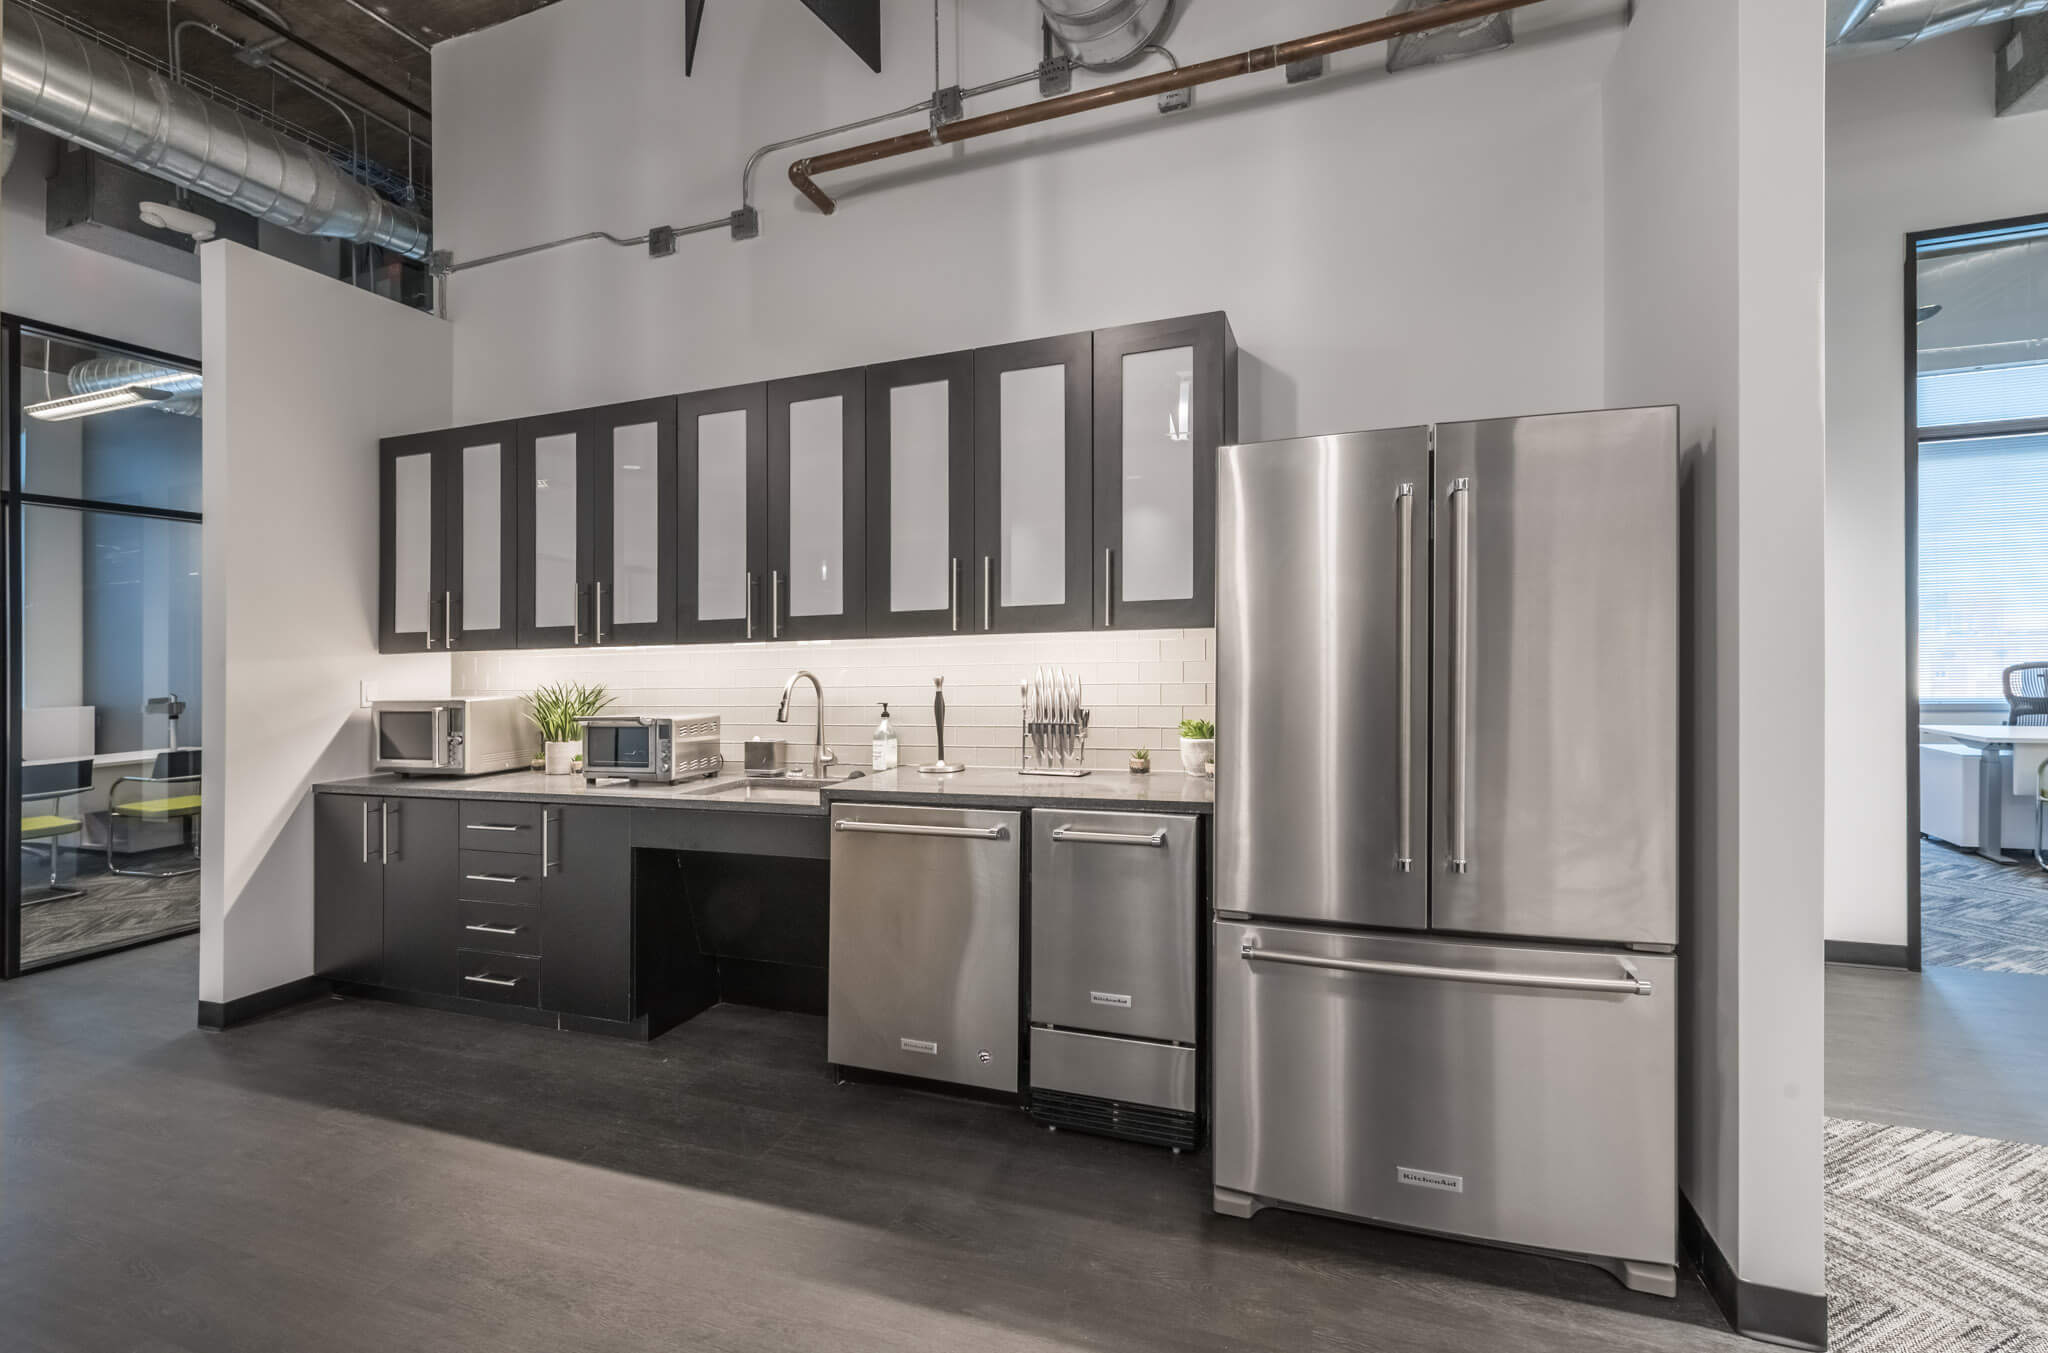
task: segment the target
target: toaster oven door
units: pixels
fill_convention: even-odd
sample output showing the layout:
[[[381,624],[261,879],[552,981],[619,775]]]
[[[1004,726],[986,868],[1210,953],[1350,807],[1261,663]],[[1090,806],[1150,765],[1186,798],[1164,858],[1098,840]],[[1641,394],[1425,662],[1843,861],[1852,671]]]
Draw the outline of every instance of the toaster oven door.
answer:
[[[453,768],[448,764],[448,708],[444,705],[421,704],[414,706],[376,709],[373,716],[376,747],[375,765],[378,771],[439,771]]]
[[[584,769],[588,775],[607,774],[643,777],[652,775],[656,769],[656,729],[652,724],[639,722],[609,722],[591,721],[584,724]]]

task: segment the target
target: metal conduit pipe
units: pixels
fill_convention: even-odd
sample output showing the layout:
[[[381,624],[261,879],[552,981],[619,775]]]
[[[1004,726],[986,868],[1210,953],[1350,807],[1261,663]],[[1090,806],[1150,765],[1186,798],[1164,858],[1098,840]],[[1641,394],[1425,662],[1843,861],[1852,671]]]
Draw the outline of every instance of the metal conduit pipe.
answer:
[[[1966,28],[2048,13],[2048,0],[1829,0],[1827,33],[1830,45],[1900,48]]]
[[[7,6],[0,22],[0,109],[30,125],[265,220],[305,234],[372,243],[410,258],[425,259],[430,252],[430,229],[423,216],[389,202],[308,145],[279,134],[133,63],[57,24],[46,23],[19,6]]]
[[[1441,28],[1533,4],[1539,0],[1448,0],[1441,5],[1387,16],[1319,34],[1171,70],[1059,96],[989,114],[799,160],[789,165],[789,181],[825,214],[833,214],[837,203],[813,181],[817,175],[1182,89],[1270,69],[1415,33]]]

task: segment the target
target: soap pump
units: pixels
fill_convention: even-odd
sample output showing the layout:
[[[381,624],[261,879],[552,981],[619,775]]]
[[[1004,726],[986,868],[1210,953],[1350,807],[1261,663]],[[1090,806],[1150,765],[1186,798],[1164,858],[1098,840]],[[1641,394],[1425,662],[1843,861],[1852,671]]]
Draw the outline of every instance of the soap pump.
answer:
[[[880,719],[873,735],[871,768],[875,771],[894,770],[899,765],[899,740],[892,727],[887,703],[882,701]]]

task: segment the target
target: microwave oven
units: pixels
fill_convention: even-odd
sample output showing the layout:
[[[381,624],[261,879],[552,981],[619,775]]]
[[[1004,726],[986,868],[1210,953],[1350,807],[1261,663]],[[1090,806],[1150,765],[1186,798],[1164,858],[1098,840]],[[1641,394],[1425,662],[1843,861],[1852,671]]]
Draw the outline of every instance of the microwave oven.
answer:
[[[583,767],[586,778],[616,777],[668,783],[718,774],[723,764],[720,748],[721,718],[715,714],[658,714],[608,713],[583,718]]]
[[[526,715],[519,696],[459,697],[433,700],[374,702],[372,709],[373,767],[375,771],[419,775],[474,775],[529,768],[539,749],[538,732]]]

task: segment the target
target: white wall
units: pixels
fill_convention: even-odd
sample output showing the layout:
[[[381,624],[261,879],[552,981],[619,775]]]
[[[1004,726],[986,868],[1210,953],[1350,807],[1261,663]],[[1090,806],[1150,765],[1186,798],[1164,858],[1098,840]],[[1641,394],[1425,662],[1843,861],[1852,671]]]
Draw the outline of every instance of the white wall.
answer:
[[[2048,152],[2048,116],[1994,117],[1994,29],[1970,30],[1896,53],[1843,59],[1830,65],[1827,105],[1827,236],[1828,648],[1845,659],[1830,664],[1827,719],[1830,777],[1825,840],[1827,935],[1829,939],[1898,945],[1906,943],[1907,872],[1904,467],[1904,236],[1911,232],[2048,212],[2048,186],[2036,170]]]
[[[1688,1053],[1682,1179],[1687,1196],[1743,1280],[1813,1295],[1824,1291],[1821,1190],[1821,861],[1811,848],[1822,827],[1823,423],[1821,397],[1822,135],[1822,7],[1817,0],[1668,0],[1640,7],[1609,81],[1608,106],[1608,401],[1680,403],[1688,588],[1685,860]]]
[[[1381,79],[1377,49],[1337,57],[1321,85],[1289,89],[1278,72],[1198,91],[1195,110],[1162,118],[1145,103],[831,178],[843,206],[829,219],[802,201],[783,177],[791,153],[767,156],[756,179],[762,237],[740,245],[717,233],[683,239],[672,259],[589,242],[454,277],[458,419],[501,418],[1214,309],[1228,310],[1244,352],[1244,438],[1591,406],[1601,397],[1603,283],[1599,83],[1617,34],[1604,22],[1572,35],[1528,38],[1512,53]],[[898,0],[883,5],[884,75],[872,75],[801,5],[736,5],[708,11],[695,75],[682,78],[682,7],[665,0],[573,0],[436,47],[437,242],[461,259],[601,227],[622,233],[722,216],[738,205],[739,167],[758,144],[918,101],[929,90],[930,5]],[[1293,0],[1265,5],[1191,4],[1170,44],[1184,63],[1356,20],[1353,0]],[[1033,68],[1038,56],[1033,6],[1008,0],[946,3],[945,78],[971,84]],[[971,104],[974,113],[1037,97],[1035,82]]]
[[[312,972],[312,847],[310,783],[368,772],[368,715],[358,708],[359,681],[374,680],[385,697],[447,693],[446,655],[377,655],[378,438],[447,422],[452,369],[450,328],[438,320],[239,246],[217,241],[201,248],[207,397],[204,416],[204,796],[200,1001],[227,1001],[306,976]]]
[[[200,289],[190,281],[51,237],[46,234],[46,178],[54,167],[59,142],[31,128],[17,127],[20,140],[16,158],[0,186],[0,306],[11,314],[189,358],[197,357],[200,349]]]

